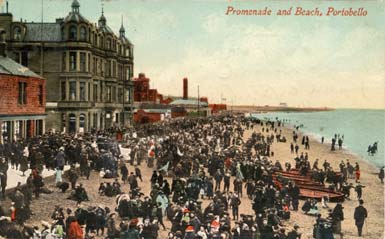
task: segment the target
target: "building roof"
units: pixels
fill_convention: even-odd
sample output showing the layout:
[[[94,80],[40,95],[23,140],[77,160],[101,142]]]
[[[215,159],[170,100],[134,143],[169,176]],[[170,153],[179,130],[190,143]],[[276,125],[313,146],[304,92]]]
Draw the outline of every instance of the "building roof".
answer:
[[[25,41],[49,41],[56,42],[61,41],[62,37],[61,36],[61,30],[60,23],[27,23],[25,24],[27,29],[25,39]]]
[[[89,21],[79,13],[77,12],[71,12],[65,17],[64,22],[75,22],[79,23],[82,22],[89,23]]]
[[[198,104],[198,100],[194,99],[178,99],[173,101],[169,104],[172,105],[190,105],[190,106],[192,105],[197,106]],[[202,107],[208,107],[208,104],[205,102],[200,101],[199,104]]]
[[[160,114],[170,112],[172,111],[169,109],[135,109],[134,112],[135,113],[139,111],[142,111],[146,113],[162,113]]]
[[[23,76],[28,77],[43,78],[32,71],[25,67],[19,64],[13,60],[7,57],[1,56],[0,57],[0,74],[13,75]]]

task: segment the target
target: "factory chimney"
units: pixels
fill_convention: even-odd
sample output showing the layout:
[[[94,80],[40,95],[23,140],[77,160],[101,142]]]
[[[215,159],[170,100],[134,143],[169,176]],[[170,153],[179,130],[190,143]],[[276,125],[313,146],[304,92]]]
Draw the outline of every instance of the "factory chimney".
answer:
[[[183,78],[183,99],[188,99],[188,80],[187,78]]]

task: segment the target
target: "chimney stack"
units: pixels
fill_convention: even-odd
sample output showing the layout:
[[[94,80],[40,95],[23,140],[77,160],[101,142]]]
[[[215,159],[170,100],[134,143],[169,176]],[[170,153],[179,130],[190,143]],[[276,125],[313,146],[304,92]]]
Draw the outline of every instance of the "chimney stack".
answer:
[[[183,99],[188,99],[188,80],[189,79],[185,78],[183,80]]]
[[[6,33],[4,29],[0,29],[0,56],[6,57],[6,48],[5,35]]]

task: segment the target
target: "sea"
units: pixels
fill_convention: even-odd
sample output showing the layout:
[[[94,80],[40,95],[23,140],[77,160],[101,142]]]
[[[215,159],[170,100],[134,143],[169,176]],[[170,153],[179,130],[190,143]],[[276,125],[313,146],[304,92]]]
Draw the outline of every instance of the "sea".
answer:
[[[330,143],[335,134],[339,135],[344,138],[343,143],[343,147],[352,153],[360,156],[374,165],[382,168],[385,164],[385,157],[384,153],[385,145],[385,110],[359,109],[337,109],[331,111],[309,112],[279,112],[257,113],[252,113],[251,117],[257,118],[263,120],[280,120],[285,122],[285,125],[296,126],[301,126],[300,131],[307,134],[320,141],[323,135],[326,143]],[[368,146],[373,144],[374,142],[378,142],[378,150],[376,154],[371,157],[367,152]]]

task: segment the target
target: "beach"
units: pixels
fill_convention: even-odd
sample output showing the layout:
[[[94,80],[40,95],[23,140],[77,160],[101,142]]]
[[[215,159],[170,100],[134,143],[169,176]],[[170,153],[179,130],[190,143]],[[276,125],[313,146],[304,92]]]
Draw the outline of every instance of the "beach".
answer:
[[[304,152],[308,153],[311,166],[316,158],[319,158],[319,167],[321,167],[325,158],[330,163],[334,170],[339,170],[338,166],[341,160],[348,160],[354,165],[356,161],[360,164],[361,172],[361,184],[365,186],[363,190],[363,195],[364,205],[368,211],[368,217],[365,223],[363,234],[363,238],[383,238],[384,234],[384,196],[384,188],[377,176],[379,169],[346,150],[338,150],[331,153],[329,144],[322,144],[313,138],[310,138],[310,150],[304,150],[302,145],[300,145],[299,153]],[[40,225],[42,220],[51,221],[50,217],[56,205],[66,208],[76,209],[76,202],[71,200],[65,199],[70,195],[69,191],[62,193],[55,187],[52,179],[46,183],[49,188],[54,191],[52,194],[41,194],[39,200],[33,199],[31,208],[35,215],[31,219],[27,221],[27,225]],[[82,207],[97,206],[108,207],[114,212],[116,205],[115,198],[101,196],[97,193],[100,182],[112,182],[114,179],[108,179],[100,178],[99,173],[92,171],[89,181],[82,177],[77,181],[82,184],[87,191],[90,201],[82,202]],[[293,128],[281,127],[282,131],[282,135],[288,139],[286,143],[280,143],[274,142],[271,147],[271,151],[274,152],[274,156],[270,158],[274,164],[277,159],[284,166],[285,162],[290,162],[294,167],[295,163],[294,159],[295,154],[290,153],[290,145]],[[355,207],[359,205],[354,189],[352,189],[350,199],[343,203],[345,219],[342,223],[342,232],[345,238],[358,238],[353,215]],[[291,211],[291,219],[283,222],[288,231],[292,229],[295,224],[300,226],[299,230],[302,234],[302,239],[308,239],[312,238],[313,226],[315,223],[315,217],[306,215],[300,210],[297,212]],[[146,164],[142,163],[140,167],[143,175],[143,182],[139,181],[139,186],[145,195],[149,195],[151,188],[150,180],[153,170],[152,168],[148,168]],[[240,214],[254,214],[251,208],[251,201],[244,192],[241,199]],[[165,216],[164,220],[166,227],[166,231],[159,229],[159,238],[166,238],[171,227],[171,223]],[[251,130],[246,130],[244,134],[244,140],[247,140],[253,132],[262,132],[262,127],[258,125]],[[323,209],[320,205],[322,217],[326,217],[328,213],[327,209]],[[128,193],[129,189],[128,184],[122,184],[122,190]],[[210,200],[203,200],[202,210],[209,204]],[[122,147],[122,155],[127,158],[127,150]],[[329,203],[329,208],[333,209],[336,203]],[[233,182],[234,178],[232,176],[230,190],[233,190]],[[129,172],[135,169],[127,164]],[[300,200],[299,210],[305,201]],[[355,186],[354,180],[350,179],[348,180]],[[167,179],[171,185],[172,179],[168,177]],[[268,135],[272,134],[265,131],[263,134]],[[298,139],[302,138],[301,132]],[[119,218],[116,224],[119,225]],[[234,226],[234,220],[231,225]],[[105,238],[101,236],[97,238]]]

